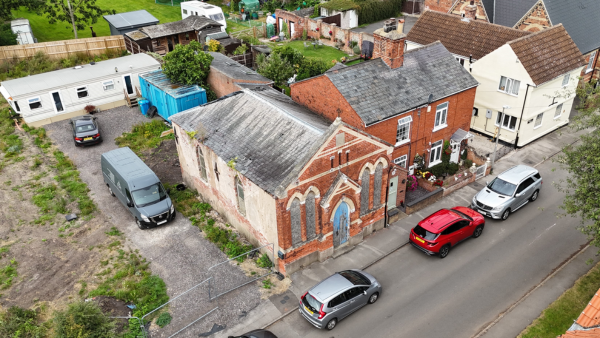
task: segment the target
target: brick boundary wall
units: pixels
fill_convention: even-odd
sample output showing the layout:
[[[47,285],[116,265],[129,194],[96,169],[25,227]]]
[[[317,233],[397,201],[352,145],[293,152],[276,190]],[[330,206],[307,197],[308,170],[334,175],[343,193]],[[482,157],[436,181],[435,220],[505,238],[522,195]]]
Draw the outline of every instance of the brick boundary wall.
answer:
[[[444,195],[443,189],[439,189],[430,193],[431,195],[428,194],[429,196],[411,205],[406,204],[405,212],[408,216],[409,215],[422,209],[436,202],[445,196]]]

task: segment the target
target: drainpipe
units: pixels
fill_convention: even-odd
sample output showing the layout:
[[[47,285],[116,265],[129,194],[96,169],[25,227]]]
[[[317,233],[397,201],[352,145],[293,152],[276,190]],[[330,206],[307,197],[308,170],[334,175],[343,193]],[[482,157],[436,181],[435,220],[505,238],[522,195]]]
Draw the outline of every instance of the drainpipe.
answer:
[[[527,84],[526,92],[522,109],[522,112],[519,120],[519,124],[517,130],[517,134],[514,145],[516,149],[519,138],[520,132],[520,128],[522,121],[524,113],[524,111],[528,94],[528,90],[530,86],[530,84]]]
[[[587,82],[590,83],[593,79],[593,77],[597,62],[598,58],[600,58],[600,49],[597,50],[595,55],[596,59],[595,58],[591,73],[590,78],[591,79]]]

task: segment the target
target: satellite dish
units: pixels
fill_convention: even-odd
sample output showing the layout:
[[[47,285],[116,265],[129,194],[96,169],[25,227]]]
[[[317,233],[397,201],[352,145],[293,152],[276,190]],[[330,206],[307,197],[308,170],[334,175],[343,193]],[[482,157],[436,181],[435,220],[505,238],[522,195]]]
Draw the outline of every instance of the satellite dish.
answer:
[[[428,101],[428,105],[430,105],[433,100],[433,94],[429,94]]]

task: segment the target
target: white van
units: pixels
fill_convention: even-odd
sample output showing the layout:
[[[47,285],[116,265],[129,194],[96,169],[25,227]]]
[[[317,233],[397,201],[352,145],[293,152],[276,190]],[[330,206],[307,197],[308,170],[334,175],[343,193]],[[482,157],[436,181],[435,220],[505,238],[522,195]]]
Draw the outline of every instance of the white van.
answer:
[[[192,15],[202,16],[213,20],[221,24],[222,24],[222,31],[225,32],[227,26],[225,18],[222,10],[220,7],[199,1],[186,1],[180,3],[182,14],[182,20]]]

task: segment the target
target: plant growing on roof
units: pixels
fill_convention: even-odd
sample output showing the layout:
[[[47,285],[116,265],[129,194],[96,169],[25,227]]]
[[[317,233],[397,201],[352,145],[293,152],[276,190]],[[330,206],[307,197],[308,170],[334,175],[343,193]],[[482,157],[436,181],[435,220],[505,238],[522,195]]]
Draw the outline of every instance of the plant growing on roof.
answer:
[[[193,40],[187,45],[176,45],[173,51],[164,56],[163,72],[172,82],[189,85],[195,84],[204,86],[210,70],[210,65],[213,59],[212,55],[204,52],[199,42]]]
[[[238,158],[237,156],[227,162],[227,166],[233,170],[237,171],[236,169],[236,165]]]

